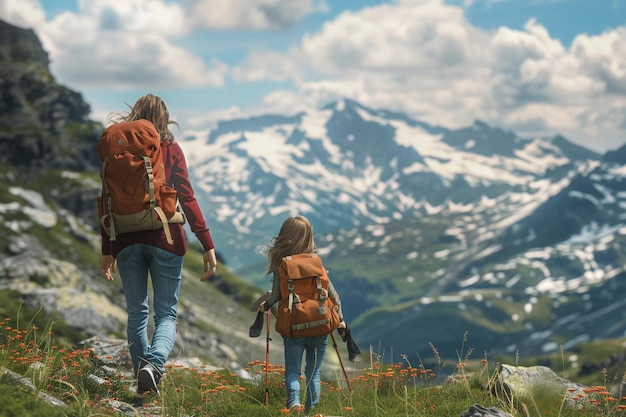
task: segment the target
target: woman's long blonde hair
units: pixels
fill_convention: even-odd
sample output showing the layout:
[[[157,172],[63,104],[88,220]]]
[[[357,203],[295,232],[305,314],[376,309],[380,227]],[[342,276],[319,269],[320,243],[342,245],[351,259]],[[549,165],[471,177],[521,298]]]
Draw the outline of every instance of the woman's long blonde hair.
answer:
[[[130,109],[129,113],[117,112],[111,113],[107,118],[107,122],[117,123],[122,122],[143,119],[149,120],[155,127],[159,133],[162,141],[166,141],[174,142],[174,136],[169,127],[170,124],[179,125],[174,121],[170,120],[169,112],[166,104],[163,99],[152,94],[148,94],[139,98]]]
[[[266,273],[271,273],[279,269],[282,257],[303,253],[312,253],[316,250],[314,242],[312,226],[308,219],[303,216],[288,217],[283,223],[279,232],[278,236],[274,237],[272,241],[273,243],[268,252],[269,265]]]

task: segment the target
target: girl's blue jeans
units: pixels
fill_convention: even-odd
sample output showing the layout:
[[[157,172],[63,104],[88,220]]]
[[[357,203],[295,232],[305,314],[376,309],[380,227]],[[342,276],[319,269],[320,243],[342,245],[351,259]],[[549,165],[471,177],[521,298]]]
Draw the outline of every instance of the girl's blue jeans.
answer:
[[[305,353],[305,369],[306,399],[305,410],[309,410],[318,404],[320,396],[320,369],[328,342],[328,335],[322,336],[293,338],[286,336],[283,337],[284,344],[285,366],[285,380],[287,392],[287,399],[286,404],[287,408],[297,404],[302,404],[300,398],[300,378],[302,367],[302,358]]]
[[[130,353],[136,375],[140,367],[146,363],[150,363],[160,374],[164,373],[167,359],[174,346],[176,338],[176,326],[177,308],[183,263],[183,257],[151,245],[141,244],[136,244],[125,248],[118,253],[116,260],[126,299],[128,317],[127,322],[127,335]],[[148,281],[150,277],[152,284],[155,329],[150,342],[148,335],[149,307]]]

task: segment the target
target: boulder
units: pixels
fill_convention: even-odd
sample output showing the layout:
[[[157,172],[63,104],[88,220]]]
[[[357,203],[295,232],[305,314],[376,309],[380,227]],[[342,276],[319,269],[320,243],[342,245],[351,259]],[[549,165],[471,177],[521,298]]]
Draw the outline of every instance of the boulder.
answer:
[[[546,395],[564,396],[569,405],[573,405],[580,402],[580,395],[584,395],[584,390],[589,387],[568,380],[564,378],[560,377],[549,368],[544,366],[534,366],[530,367],[516,366],[504,364],[500,366],[498,373],[498,385],[509,398],[530,398],[535,397],[539,394]]]
[[[498,409],[494,407],[485,407],[479,404],[474,404],[465,412],[461,413],[460,417],[512,417],[510,414]]]

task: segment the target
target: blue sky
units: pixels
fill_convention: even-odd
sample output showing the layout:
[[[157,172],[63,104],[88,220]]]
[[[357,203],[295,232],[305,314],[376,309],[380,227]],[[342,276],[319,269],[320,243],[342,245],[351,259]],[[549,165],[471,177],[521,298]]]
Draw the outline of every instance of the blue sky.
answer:
[[[183,131],[208,130],[219,120],[265,113],[291,114],[346,97],[371,107],[404,112],[419,120],[452,128],[466,126],[478,119],[526,137],[562,135],[601,153],[626,144],[626,0],[187,0],[183,1],[163,0],[0,0],[0,19],[35,31],[50,55],[52,72],[58,82],[82,93],[91,106],[93,119],[104,120],[108,112],[122,110],[139,96],[149,92],[163,96]]]

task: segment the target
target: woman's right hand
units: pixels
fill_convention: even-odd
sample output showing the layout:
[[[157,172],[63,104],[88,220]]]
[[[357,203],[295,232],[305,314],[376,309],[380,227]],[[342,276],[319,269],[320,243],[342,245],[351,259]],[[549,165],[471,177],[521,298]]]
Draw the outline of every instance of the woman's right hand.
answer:
[[[107,280],[111,281],[114,279],[112,273],[116,273],[116,261],[114,257],[110,255],[101,255],[101,270]]]

